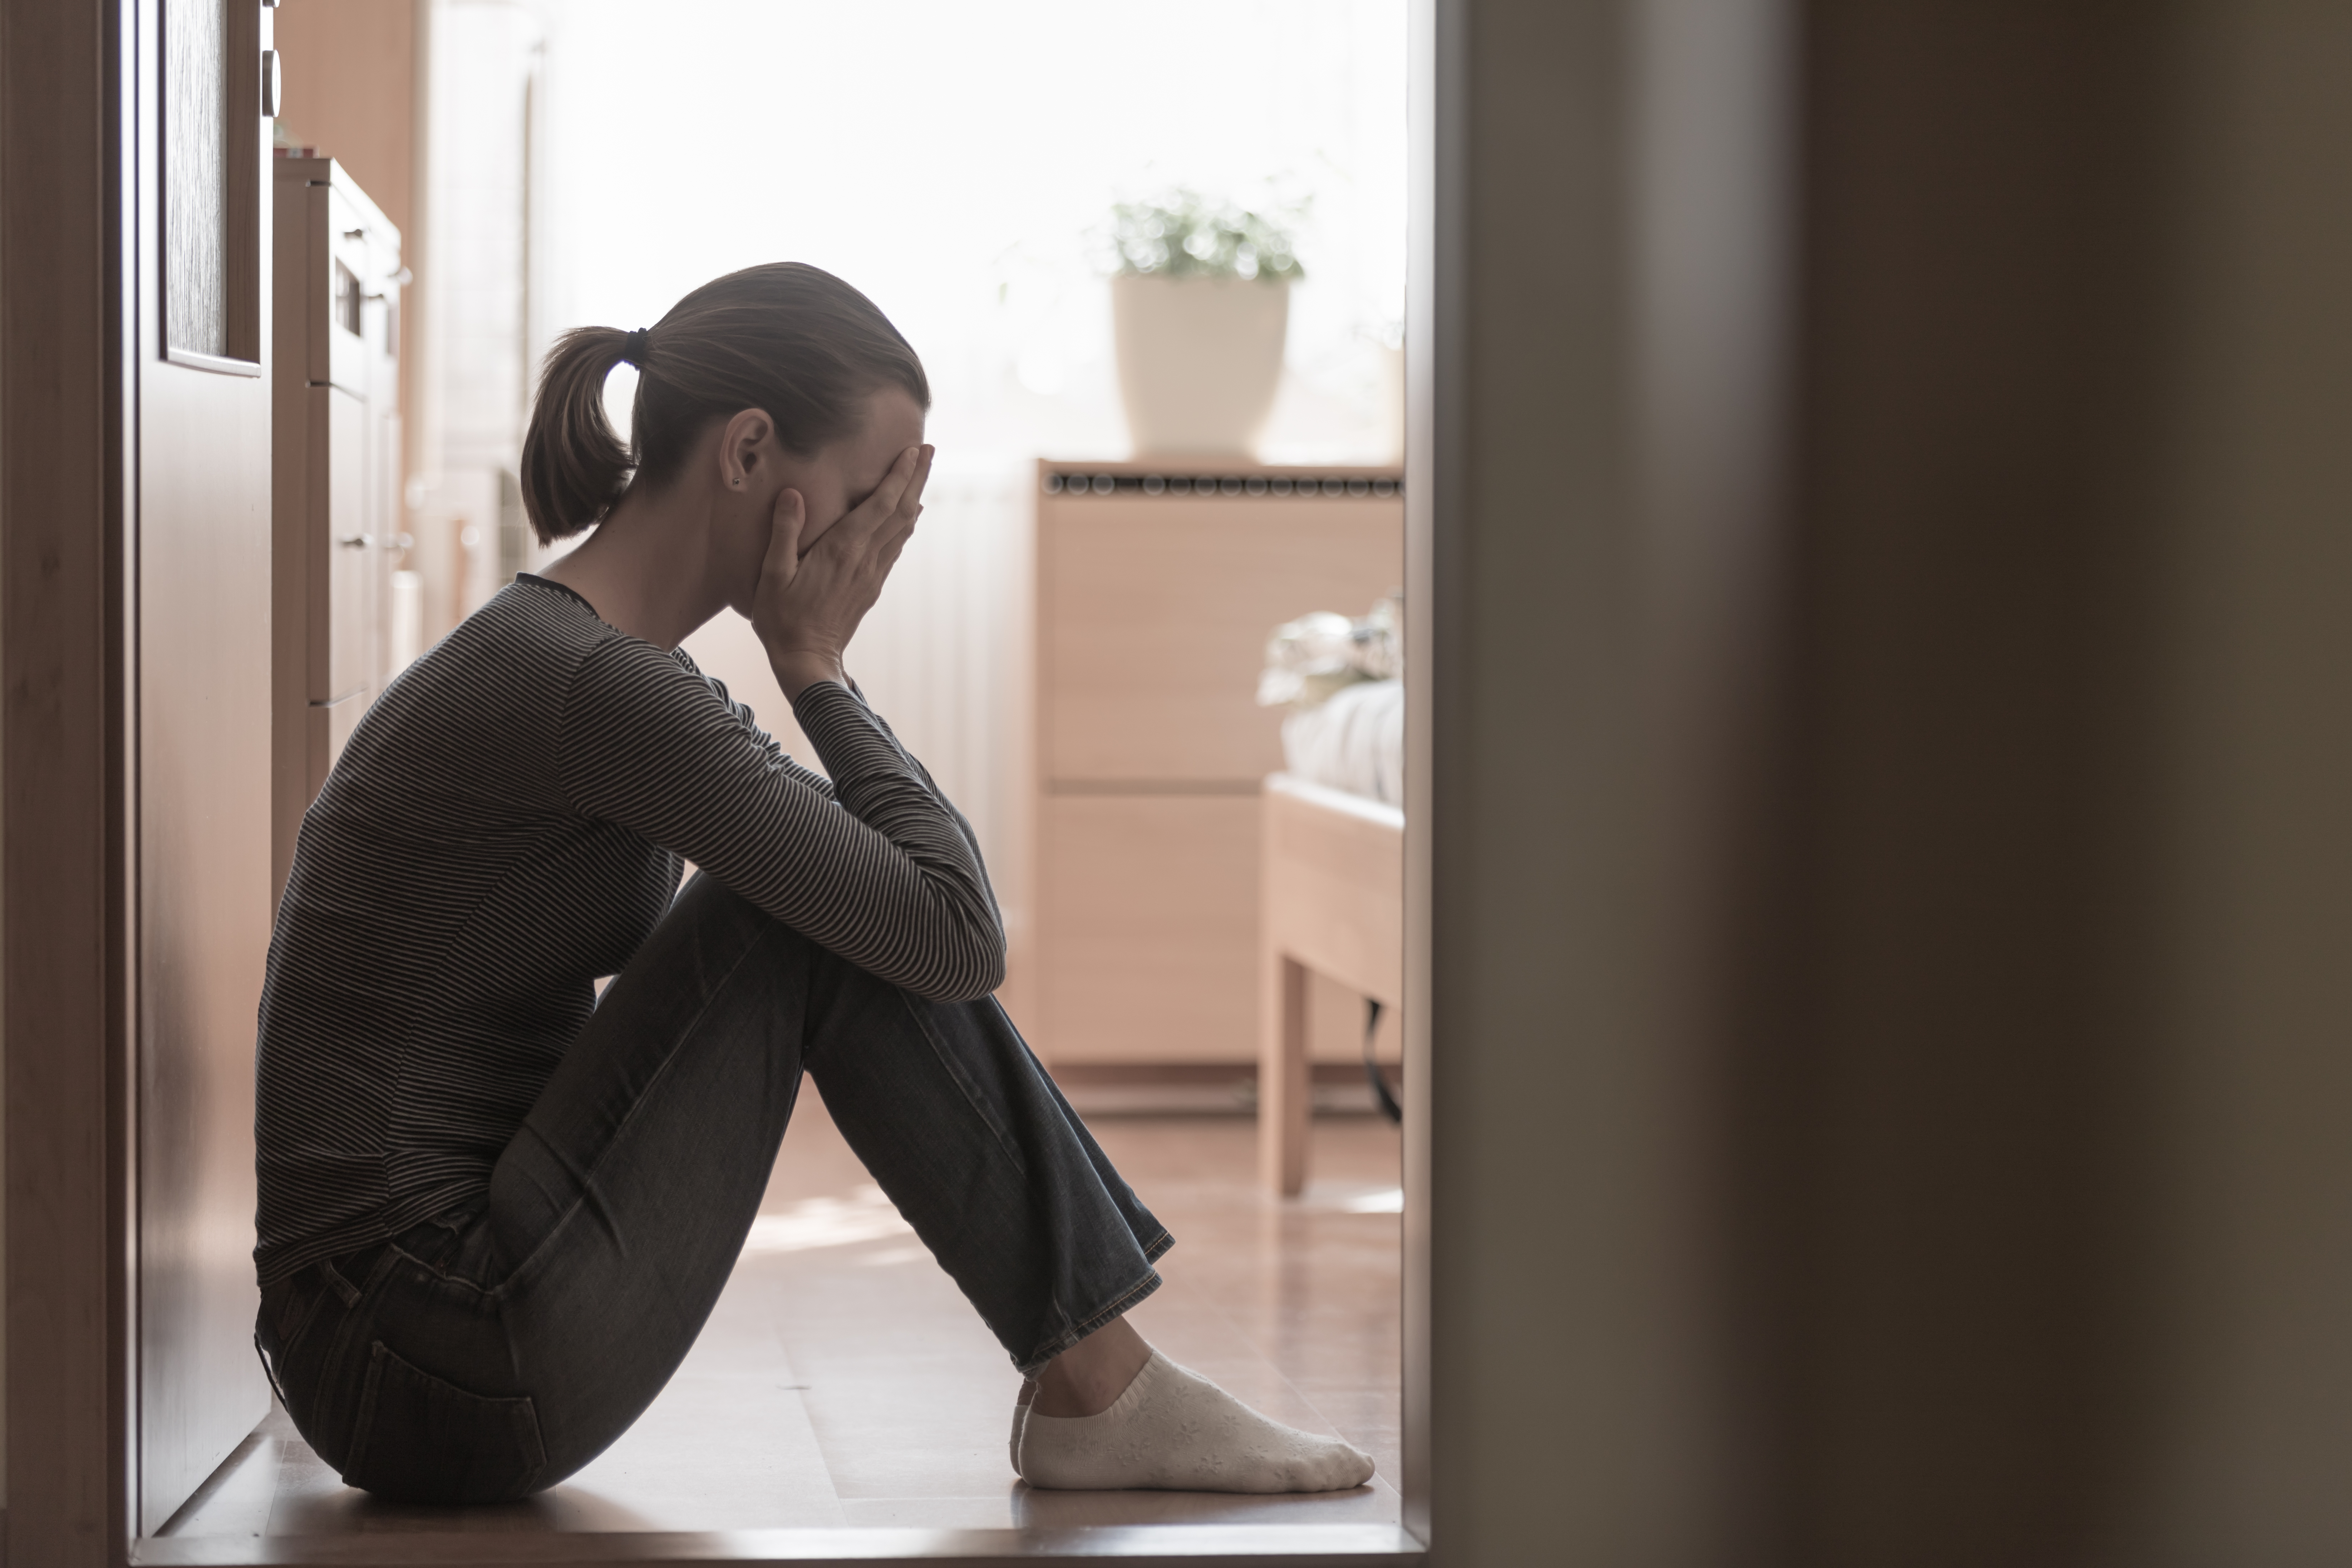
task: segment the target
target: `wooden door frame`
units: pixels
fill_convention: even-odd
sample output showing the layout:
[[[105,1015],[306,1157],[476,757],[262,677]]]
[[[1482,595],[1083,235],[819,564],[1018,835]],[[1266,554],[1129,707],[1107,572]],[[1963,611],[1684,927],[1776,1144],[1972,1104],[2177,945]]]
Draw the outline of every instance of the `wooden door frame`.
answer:
[[[131,1192],[128,1179],[132,996],[131,663],[134,457],[136,222],[124,167],[135,100],[127,0],[6,0],[0,28],[0,805],[9,830],[0,858],[5,1057],[8,1540],[14,1562],[69,1563],[119,1560],[130,1532]]]

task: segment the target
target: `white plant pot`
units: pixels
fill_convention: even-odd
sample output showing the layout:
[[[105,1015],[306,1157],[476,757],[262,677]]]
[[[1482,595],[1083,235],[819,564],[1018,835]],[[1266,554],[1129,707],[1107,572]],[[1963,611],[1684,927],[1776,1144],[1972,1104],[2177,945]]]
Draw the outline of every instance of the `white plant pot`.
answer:
[[[1272,411],[1283,367],[1290,286],[1289,282],[1120,274],[1111,280],[1118,376],[1136,456],[1250,457]]]

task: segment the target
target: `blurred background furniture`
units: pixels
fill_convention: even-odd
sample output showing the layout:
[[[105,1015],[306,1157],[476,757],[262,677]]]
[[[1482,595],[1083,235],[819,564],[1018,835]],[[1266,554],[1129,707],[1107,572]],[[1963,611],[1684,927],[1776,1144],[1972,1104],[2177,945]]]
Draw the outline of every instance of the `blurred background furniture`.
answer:
[[[1267,777],[1261,801],[1258,1127],[1261,1178],[1282,1195],[1296,1195],[1305,1185],[1312,1095],[1309,1067],[1309,978],[1318,974],[1391,1012],[1402,1003],[1404,942],[1404,813],[1393,805],[1283,773]]]
[[[1035,534],[1035,754],[1030,794],[1033,914],[1012,994],[1017,1018],[1052,1068],[1226,1068],[1243,1080],[1256,1061],[1262,784],[1282,766],[1281,712],[1255,703],[1268,628],[1311,609],[1366,606],[1402,581],[1402,499],[1398,469],[1181,465],[1041,463]],[[1331,1056],[1350,1060],[1361,1049],[1355,1009],[1333,1007]]]
[[[390,551],[397,547],[402,513],[399,317],[404,274],[401,233],[333,158],[279,156],[273,161],[275,216],[272,428],[272,860],[275,889],[283,890],[301,816],[390,668]]]

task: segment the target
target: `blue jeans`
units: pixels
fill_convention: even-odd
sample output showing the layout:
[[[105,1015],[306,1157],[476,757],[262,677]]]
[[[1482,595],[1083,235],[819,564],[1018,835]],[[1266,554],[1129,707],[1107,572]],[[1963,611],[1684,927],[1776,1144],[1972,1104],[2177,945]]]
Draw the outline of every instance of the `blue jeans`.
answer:
[[[639,1416],[682,1362],[729,1277],[760,1205],[803,1070],[818,1079],[828,1109],[853,1149],[1025,1374],[1126,1310],[1159,1285],[1152,1263],[1172,1242],[1110,1165],[992,998],[961,1005],[924,1003],[832,955],[705,878],[694,879],[606,994],[496,1165],[486,1199],[382,1244],[307,1268],[264,1292],[257,1338],[289,1414],[310,1445],[352,1485],[402,1500],[459,1502],[510,1500],[555,1484],[593,1458]]]

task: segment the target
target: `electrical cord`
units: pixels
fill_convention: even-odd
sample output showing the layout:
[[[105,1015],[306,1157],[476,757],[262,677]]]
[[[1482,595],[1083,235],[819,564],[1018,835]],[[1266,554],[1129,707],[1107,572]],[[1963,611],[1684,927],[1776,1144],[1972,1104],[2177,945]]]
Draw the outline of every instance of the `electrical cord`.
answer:
[[[1381,1112],[1391,1123],[1402,1124],[1402,1109],[1399,1100],[1390,1089],[1380,1070],[1374,1049],[1375,1037],[1383,1009],[1381,1001],[1366,998],[1367,1019],[1363,1039],[1363,1062],[1368,1081]]]

